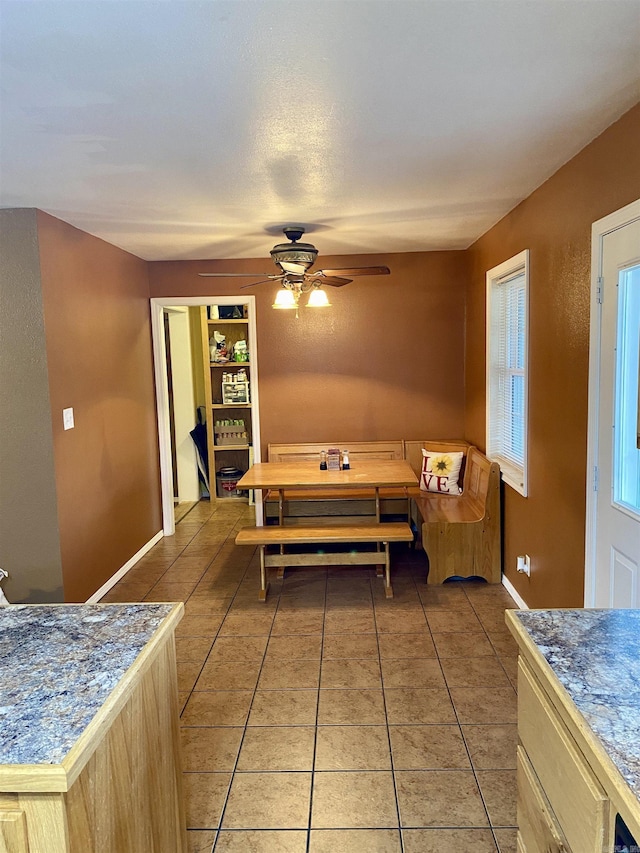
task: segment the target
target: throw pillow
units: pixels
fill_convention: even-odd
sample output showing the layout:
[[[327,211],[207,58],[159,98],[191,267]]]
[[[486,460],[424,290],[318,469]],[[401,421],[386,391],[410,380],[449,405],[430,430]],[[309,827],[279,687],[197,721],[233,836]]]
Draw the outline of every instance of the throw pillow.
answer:
[[[464,455],[463,452],[445,452],[439,453],[435,451],[422,449],[423,461],[420,479],[420,489],[444,494],[459,495],[463,490],[457,485]]]

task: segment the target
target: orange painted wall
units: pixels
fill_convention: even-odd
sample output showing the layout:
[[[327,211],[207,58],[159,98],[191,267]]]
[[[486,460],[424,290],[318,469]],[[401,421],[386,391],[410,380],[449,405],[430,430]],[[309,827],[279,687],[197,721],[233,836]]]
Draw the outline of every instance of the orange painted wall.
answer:
[[[640,108],[639,104],[590,144],[471,247],[467,254],[472,268],[467,296],[466,342],[466,438],[484,448],[485,438],[485,271],[528,247],[530,253],[529,496],[525,499],[509,487],[504,487],[504,572],[530,607],[582,606],[584,593],[587,420],[590,305],[591,225],[595,221],[640,197]],[[515,571],[516,555],[527,553],[533,558],[531,579]]]
[[[464,304],[467,273],[466,256],[461,252],[320,256],[320,265],[328,268],[385,264],[393,271],[390,276],[358,278],[343,288],[327,288],[333,305],[327,310],[301,308],[298,321],[290,311],[275,311],[271,307],[277,287],[269,283],[254,289],[258,330],[260,409],[263,454],[269,442],[334,440],[342,444],[355,440],[412,439],[464,436]],[[267,236],[263,259],[189,262],[157,262],[149,264],[151,296],[210,296],[240,293],[241,279],[202,279],[198,271],[231,270],[269,272],[273,263],[267,254],[271,244]],[[320,236],[315,243],[322,252]]]
[[[42,212],[38,211],[38,229],[55,465],[55,473],[65,601],[82,601],[92,594],[161,529],[159,473],[146,262]],[[75,429],[63,431],[62,408],[74,407]]]

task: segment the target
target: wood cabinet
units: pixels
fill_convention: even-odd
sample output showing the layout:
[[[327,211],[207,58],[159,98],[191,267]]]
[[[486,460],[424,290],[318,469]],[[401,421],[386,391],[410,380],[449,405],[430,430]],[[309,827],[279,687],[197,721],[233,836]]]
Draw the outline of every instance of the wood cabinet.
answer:
[[[241,299],[233,302],[245,316],[228,318],[212,317],[213,309],[220,313],[229,305],[204,306],[200,308],[205,394],[207,409],[207,439],[211,498],[237,498],[246,500],[248,496],[237,495],[235,490],[224,490],[232,481],[220,476],[221,469],[236,469],[244,473],[259,457],[255,450],[259,444],[256,333],[252,297],[243,303]],[[225,361],[217,361],[215,333],[224,337]],[[246,342],[248,357],[246,361],[235,360],[235,350],[239,341]]]
[[[625,695],[615,693],[623,681],[615,672],[626,669],[625,662],[615,651],[615,625],[607,623],[607,611],[507,611],[506,621],[519,646],[518,679],[518,734],[517,773],[518,853],[613,853],[624,848],[616,843],[615,831],[616,815],[620,816],[635,837],[640,837],[640,803],[634,774],[631,782],[620,772],[619,764],[636,753],[637,708],[624,703]],[[604,719],[604,731],[618,733],[610,743],[599,734]],[[588,713],[584,715],[575,702],[581,703],[588,690]],[[629,766],[635,766],[635,758],[629,758]],[[631,727],[619,723],[628,719]]]
[[[82,647],[82,661],[77,667],[58,660],[33,665],[33,681],[39,684],[48,678],[53,685],[46,706],[65,730],[69,730],[70,749],[61,760],[27,763],[21,751],[17,760],[0,764],[0,853],[187,853],[186,821],[183,801],[174,630],[184,611],[183,604],[167,605],[167,615],[146,642],[134,661],[98,709],[88,726],[76,738],[74,714],[63,717],[56,710],[66,702],[67,693],[79,707],[86,701],[86,683],[77,683],[75,672],[91,667],[92,655],[99,661],[100,649],[68,631],[68,647]],[[74,607],[81,618],[86,612],[96,625],[101,614],[119,606],[60,605],[51,607],[42,629],[58,635],[71,620],[67,613]],[[132,621],[115,623],[114,629],[135,632],[138,628]],[[26,719],[23,731],[27,731],[35,726],[33,719]],[[55,614],[66,609],[65,624]],[[100,678],[100,665],[96,662],[95,679]],[[5,702],[11,701],[11,690],[3,696]],[[53,740],[53,752],[59,744]]]

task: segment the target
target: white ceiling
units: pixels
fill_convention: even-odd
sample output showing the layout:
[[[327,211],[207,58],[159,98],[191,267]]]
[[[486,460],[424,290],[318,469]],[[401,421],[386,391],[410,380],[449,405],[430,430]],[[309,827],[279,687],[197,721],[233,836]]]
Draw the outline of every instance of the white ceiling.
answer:
[[[0,207],[37,207],[148,260],[267,256],[283,223],[312,224],[307,237],[325,254],[465,248],[640,98],[640,0],[238,0],[1,0]]]

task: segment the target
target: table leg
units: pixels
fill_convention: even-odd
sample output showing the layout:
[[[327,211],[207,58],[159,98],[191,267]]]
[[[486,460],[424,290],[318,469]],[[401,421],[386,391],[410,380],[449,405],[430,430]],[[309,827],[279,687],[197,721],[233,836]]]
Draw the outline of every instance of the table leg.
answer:
[[[379,487],[375,487],[375,503],[376,523],[380,524],[380,500]],[[383,567],[382,563],[376,566],[376,577],[383,577]],[[381,550],[381,544],[376,542],[376,550],[379,551]]]
[[[279,488],[279,500],[278,504],[279,508],[279,525],[283,527],[284,519],[284,490]],[[277,568],[277,578],[280,580],[284,578],[285,570],[284,566],[282,566]],[[284,555],[284,545],[280,544],[280,553]]]
[[[260,549],[260,589],[258,599],[260,601],[266,601],[266,598],[268,589],[267,572],[265,564],[265,546],[261,544]]]
[[[385,555],[385,598],[393,598],[393,590],[391,585],[390,574],[390,547],[388,542],[384,543]]]

